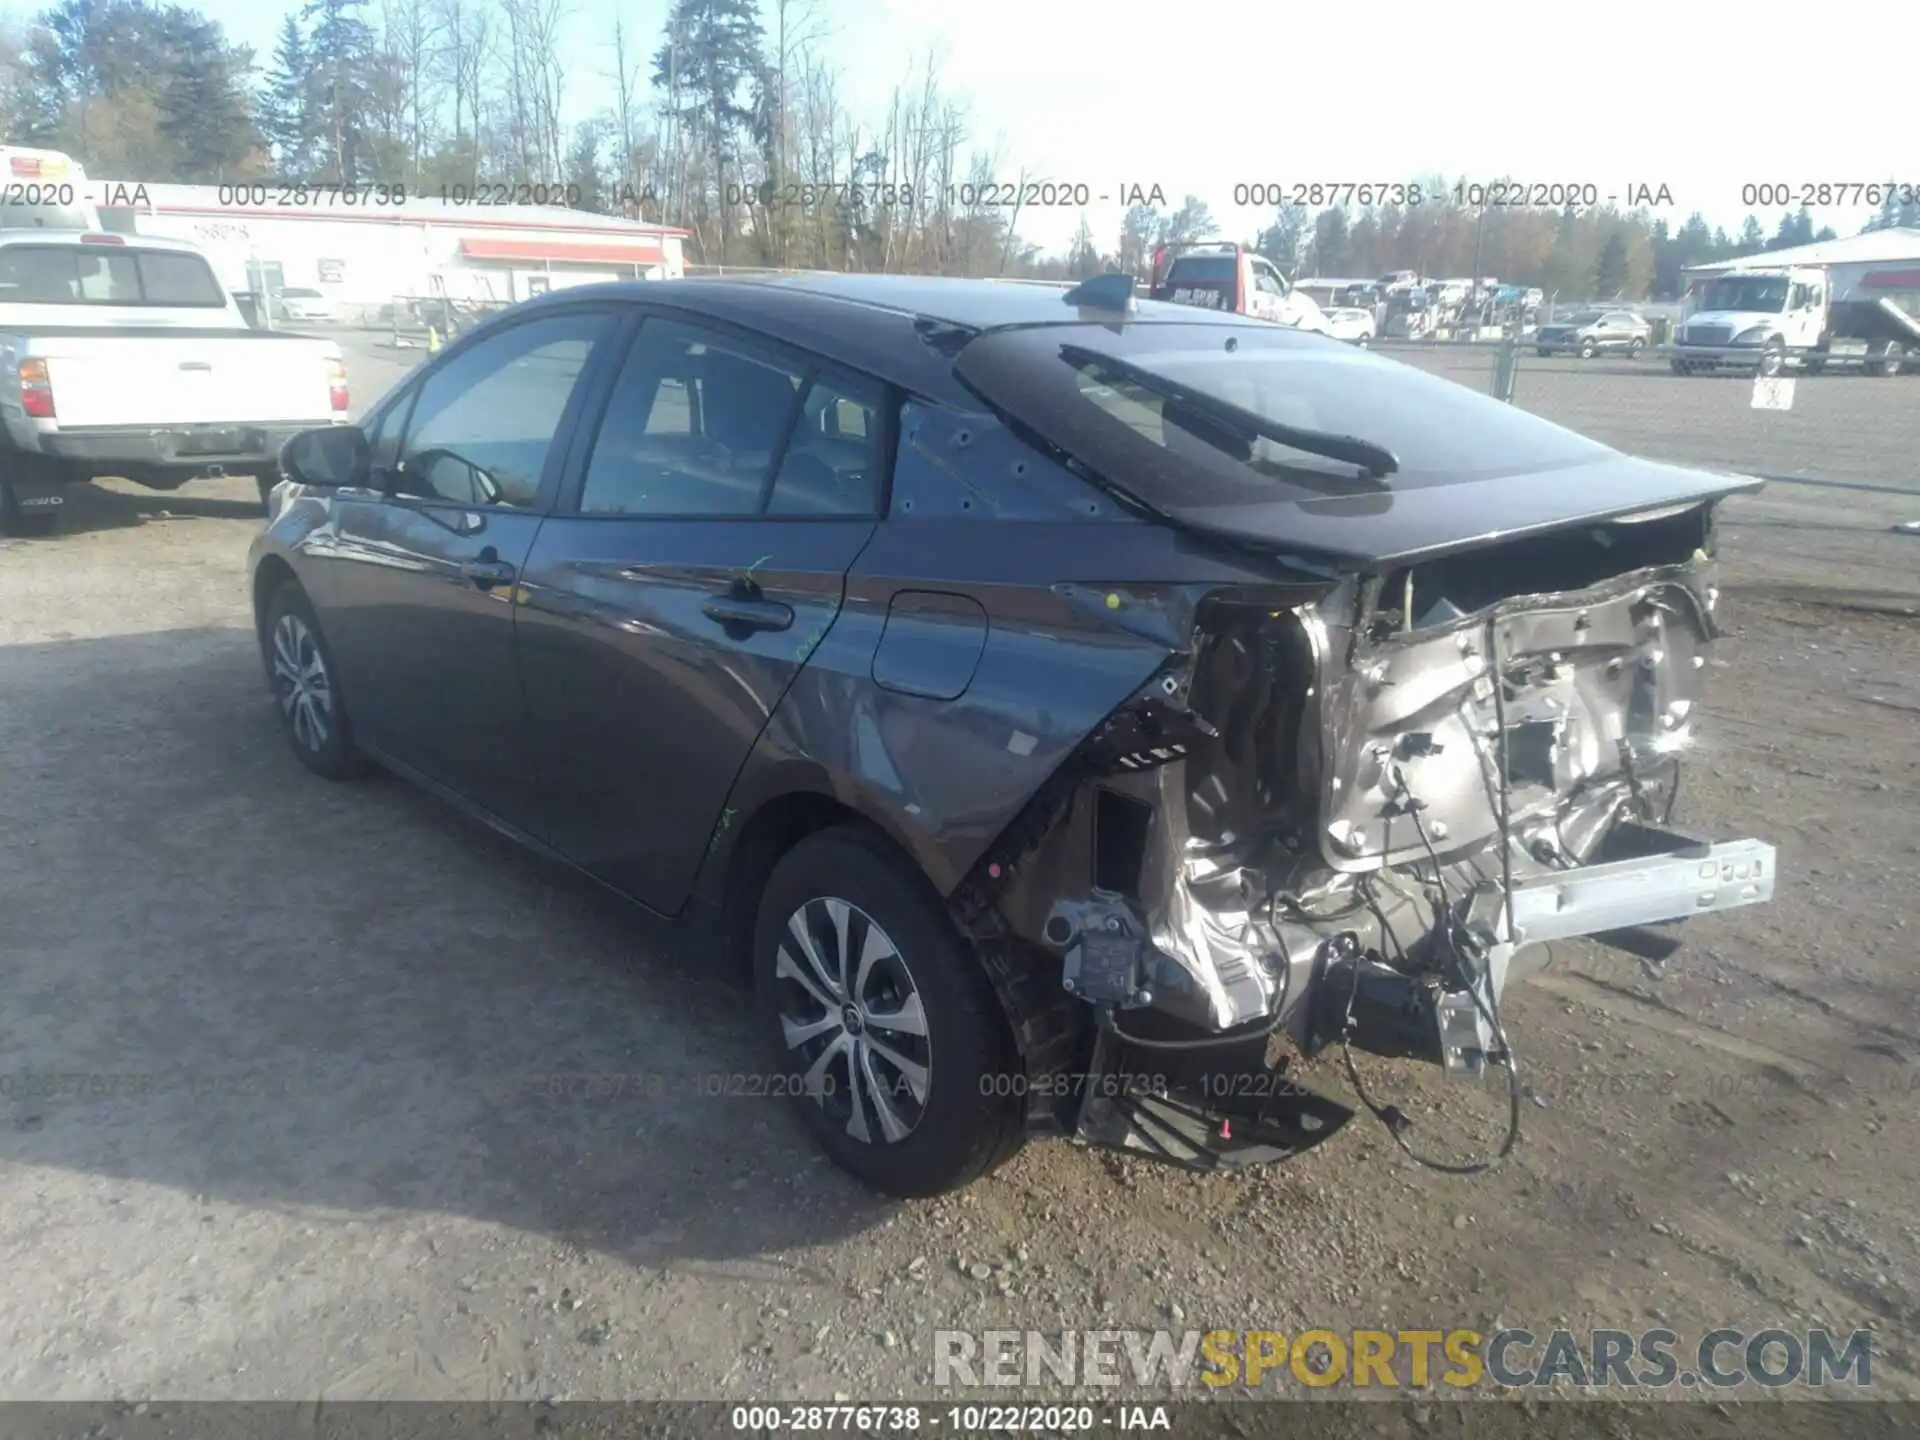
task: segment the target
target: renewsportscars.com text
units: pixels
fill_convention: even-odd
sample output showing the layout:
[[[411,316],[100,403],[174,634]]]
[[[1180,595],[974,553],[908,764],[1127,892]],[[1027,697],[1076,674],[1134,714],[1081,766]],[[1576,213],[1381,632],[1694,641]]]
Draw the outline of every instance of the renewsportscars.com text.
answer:
[[[1863,1330],[1840,1335],[1821,1329],[1714,1330],[1690,1341],[1671,1330],[1532,1331],[1512,1326],[1487,1334],[1471,1330],[1236,1330],[934,1331],[934,1386],[1136,1386],[1280,1388],[1284,1386],[1373,1388],[1594,1386],[1632,1389],[1765,1387],[1870,1388],[1873,1335]]]

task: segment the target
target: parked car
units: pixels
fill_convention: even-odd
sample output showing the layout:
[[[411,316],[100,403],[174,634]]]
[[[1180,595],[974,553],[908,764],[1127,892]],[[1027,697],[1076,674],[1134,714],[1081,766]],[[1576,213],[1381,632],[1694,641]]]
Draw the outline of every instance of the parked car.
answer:
[[[264,502],[284,440],[315,425],[347,416],[349,397],[342,353],[331,341],[252,328],[198,249],[183,242],[92,232],[23,230],[0,233],[0,528],[42,532],[57,527],[68,486],[99,475],[124,477],[151,488],[170,491],[199,476],[259,475]]]
[[[292,323],[331,323],[336,317],[336,311],[332,302],[320,290],[296,287],[279,290],[274,297],[275,318]]]
[[[1327,333],[1333,338],[1363,347],[1369,346],[1375,337],[1375,321],[1370,310],[1359,308],[1336,308],[1326,312],[1328,327]]]
[[[1650,343],[1651,327],[1644,318],[1630,311],[1597,309],[1578,312],[1567,319],[1539,326],[1533,338],[1540,356],[1573,352],[1585,360],[1604,353],[1622,353],[1637,357]]]
[[[787,1093],[832,1159],[884,1192],[920,1196],[967,1184],[1043,1129],[1201,1171],[1287,1157],[1326,1140],[1353,1112],[1282,1077],[1268,1041],[1416,1056],[1466,1075],[1504,1066],[1521,1112],[1499,998],[1551,940],[1689,917],[1770,898],[1774,850],[1754,840],[1714,844],[1664,828],[1714,629],[1710,517],[1720,498],[1760,482],[1631,458],[1461,385],[1247,316],[1135,301],[1130,276],[1097,277],[1067,292],[973,280],[859,274],[574,287],[495,315],[414,372],[363,420],[290,440],[274,518],[251,547],[251,594],[267,679],[298,762],[333,780],[383,764],[661,915],[715,926],[756,978],[752,1006],[771,1059],[757,1093]]]

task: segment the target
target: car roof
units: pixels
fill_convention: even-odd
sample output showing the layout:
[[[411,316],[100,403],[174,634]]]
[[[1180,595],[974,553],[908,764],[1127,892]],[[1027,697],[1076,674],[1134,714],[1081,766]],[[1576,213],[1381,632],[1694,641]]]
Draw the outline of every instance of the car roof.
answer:
[[[952,358],[960,343],[977,333],[1006,327],[1168,324],[1275,328],[1252,317],[1142,299],[1127,319],[1066,303],[1064,286],[952,277],[810,273],[709,279],[624,282],[563,288],[506,311],[502,316],[593,299],[616,299],[736,326],[826,357],[928,398],[960,406],[977,403],[952,375]]]

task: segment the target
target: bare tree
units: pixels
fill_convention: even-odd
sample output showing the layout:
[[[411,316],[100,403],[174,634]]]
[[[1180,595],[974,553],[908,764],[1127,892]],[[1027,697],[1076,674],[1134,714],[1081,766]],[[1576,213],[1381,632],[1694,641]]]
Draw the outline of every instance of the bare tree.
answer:
[[[481,0],[434,0],[437,38],[435,72],[441,77],[452,100],[452,174],[443,178],[457,178],[473,184],[478,180],[482,145],[484,84],[492,42],[490,18]]]

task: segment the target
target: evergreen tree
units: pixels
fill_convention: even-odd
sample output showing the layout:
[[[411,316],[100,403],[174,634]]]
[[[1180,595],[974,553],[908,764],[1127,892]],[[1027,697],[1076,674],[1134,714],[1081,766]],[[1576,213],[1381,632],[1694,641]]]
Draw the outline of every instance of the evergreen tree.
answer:
[[[298,18],[290,12],[284,17],[274,54],[274,63],[259,101],[259,123],[263,137],[272,148],[280,177],[302,179],[312,176],[316,148],[311,91],[312,60]]]
[[[361,11],[367,0],[309,0],[302,15],[315,22],[307,43],[310,70],[309,113],[318,143],[320,178],[352,185],[378,177],[362,173],[371,158],[369,140],[371,123],[368,82],[375,70],[374,35]]]
[[[1322,276],[1343,277],[1351,260],[1351,239],[1345,211],[1337,207],[1319,212],[1314,221],[1312,245],[1315,273]]]
[[[722,264],[726,258],[729,216],[727,185],[740,186],[742,135],[755,135],[770,120],[765,98],[768,68],[763,49],[764,34],[754,0],[676,0],[666,24],[666,41],[655,54],[653,84],[666,95],[668,112],[687,137],[700,139],[713,166]]]
[[[1627,253],[1624,235],[1617,229],[1607,235],[1600,252],[1593,277],[1594,291],[1597,298],[1610,299],[1621,293],[1627,282]]]
[[[1811,243],[1814,237],[1814,228],[1810,210],[1803,206],[1798,212],[1784,215],[1774,236],[1766,245],[1767,250],[1787,249]]]
[[[1299,205],[1283,205],[1277,212],[1274,223],[1261,233],[1257,245],[1259,252],[1274,263],[1282,272],[1292,278],[1300,262],[1302,247],[1308,232],[1308,217],[1306,207]]]
[[[158,90],[161,132],[171,144],[173,174],[182,181],[220,183],[250,170],[261,147],[250,98],[240,79],[251,66],[251,52],[244,47],[228,47],[220,26],[191,10],[170,6],[161,16],[161,29],[166,41],[166,75]]]

